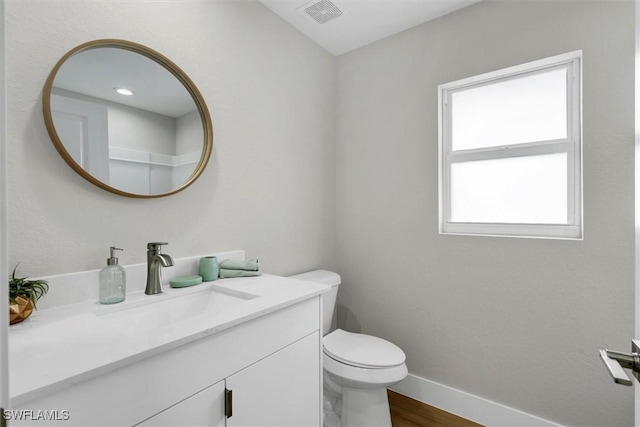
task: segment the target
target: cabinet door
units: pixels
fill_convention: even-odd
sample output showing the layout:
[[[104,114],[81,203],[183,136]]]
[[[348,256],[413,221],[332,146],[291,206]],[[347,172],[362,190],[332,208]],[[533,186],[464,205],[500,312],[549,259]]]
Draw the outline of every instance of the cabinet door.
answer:
[[[225,397],[225,386],[223,380],[178,403],[137,425],[141,427],[168,427],[185,426],[194,427],[198,426],[217,427],[225,427],[225,421],[224,407]]]
[[[321,410],[320,394],[321,384],[320,357],[320,344],[319,333],[316,332],[294,343],[227,378],[226,387],[233,392],[233,415],[227,419],[227,427],[238,427],[259,426],[263,427],[310,426],[319,426],[321,422]]]

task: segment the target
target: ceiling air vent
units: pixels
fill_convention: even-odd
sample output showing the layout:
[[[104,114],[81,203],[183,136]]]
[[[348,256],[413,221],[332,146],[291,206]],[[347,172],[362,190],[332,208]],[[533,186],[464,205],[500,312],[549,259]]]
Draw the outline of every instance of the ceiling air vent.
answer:
[[[336,18],[340,17],[344,13],[334,4],[328,0],[321,0],[317,2],[314,2],[308,6],[304,7],[304,12],[312,18],[319,24],[324,24]]]

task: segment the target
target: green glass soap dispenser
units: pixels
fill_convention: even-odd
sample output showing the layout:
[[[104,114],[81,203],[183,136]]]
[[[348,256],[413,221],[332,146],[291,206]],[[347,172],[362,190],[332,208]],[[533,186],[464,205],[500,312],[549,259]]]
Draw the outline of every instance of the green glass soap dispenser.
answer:
[[[126,289],[126,274],[124,268],[118,264],[118,259],[114,255],[114,251],[118,250],[123,251],[123,249],[111,246],[110,249],[110,256],[107,260],[107,266],[102,269],[99,273],[99,302],[102,304],[112,304],[124,301]]]

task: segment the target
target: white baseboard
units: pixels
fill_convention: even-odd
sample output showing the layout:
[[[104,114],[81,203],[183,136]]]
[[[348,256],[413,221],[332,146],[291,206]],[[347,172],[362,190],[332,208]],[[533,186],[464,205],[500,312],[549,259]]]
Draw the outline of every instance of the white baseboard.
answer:
[[[560,427],[560,425],[533,415],[493,402],[484,398],[461,391],[415,375],[409,374],[406,379],[391,388],[393,391],[485,426],[534,427],[547,426]]]

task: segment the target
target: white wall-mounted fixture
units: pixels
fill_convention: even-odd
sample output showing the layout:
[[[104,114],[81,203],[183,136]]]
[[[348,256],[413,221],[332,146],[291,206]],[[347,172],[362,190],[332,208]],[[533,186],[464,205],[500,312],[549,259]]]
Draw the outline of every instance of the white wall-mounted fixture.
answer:
[[[319,1],[315,0],[302,6],[299,11],[307,16],[317,23],[321,25],[340,17],[344,15],[344,13],[342,9],[332,2],[328,0],[321,0]]]

